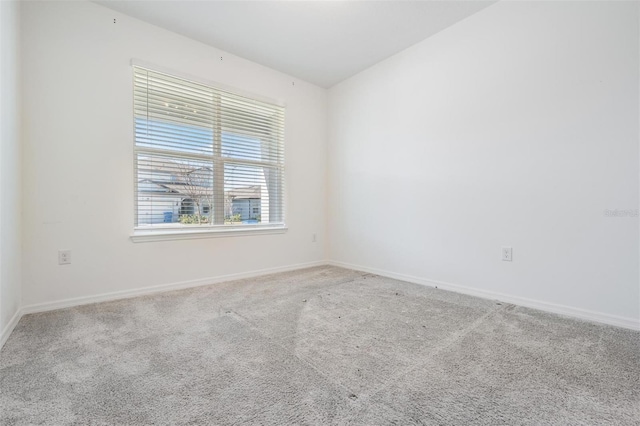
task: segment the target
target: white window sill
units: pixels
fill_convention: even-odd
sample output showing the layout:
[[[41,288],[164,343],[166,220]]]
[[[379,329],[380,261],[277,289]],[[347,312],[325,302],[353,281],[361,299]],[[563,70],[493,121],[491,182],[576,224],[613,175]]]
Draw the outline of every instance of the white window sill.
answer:
[[[199,228],[193,229],[189,228],[157,229],[136,229],[129,239],[136,243],[145,242],[174,240],[195,239],[221,237],[249,236],[275,234],[282,234],[287,232],[288,228],[283,225],[279,226],[246,227],[228,228],[221,227],[219,228]]]

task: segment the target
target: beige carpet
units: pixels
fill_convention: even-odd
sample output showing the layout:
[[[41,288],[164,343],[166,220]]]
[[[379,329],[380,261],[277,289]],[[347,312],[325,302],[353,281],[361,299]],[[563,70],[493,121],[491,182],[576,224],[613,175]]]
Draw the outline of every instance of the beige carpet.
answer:
[[[320,267],[162,294],[24,316],[0,353],[0,424],[101,425],[199,424],[206,425],[250,424],[273,425],[299,424],[548,425],[640,425],[640,333],[578,321],[536,311],[333,267]]]

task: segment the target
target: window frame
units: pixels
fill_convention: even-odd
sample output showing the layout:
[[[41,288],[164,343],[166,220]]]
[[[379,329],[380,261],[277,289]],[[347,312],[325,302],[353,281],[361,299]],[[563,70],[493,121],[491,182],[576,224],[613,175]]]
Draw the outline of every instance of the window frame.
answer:
[[[132,114],[134,125],[133,131],[134,211],[134,221],[133,232],[129,238],[134,242],[140,242],[238,236],[278,234],[285,233],[288,229],[286,225],[287,210],[286,171],[284,154],[285,148],[285,133],[283,124],[281,140],[282,160],[281,164],[276,163],[275,168],[280,180],[276,190],[280,192],[277,204],[283,221],[275,223],[258,224],[248,223],[239,225],[233,224],[224,224],[225,168],[226,164],[238,164],[248,167],[252,166],[273,168],[275,164],[264,160],[242,159],[224,156],[222,152],[222,133],[220,121],[215,119],[211,154],[197,153],[188,153],[166,149],[138,146],[135,129],[137,117],[134,106]],[[209,214],[216,217],[216,223],[208,225],[187,225],[178,223],[138,225],[139,184],[138,173],[139,154],[174,156],[178,158],[189,158],[210,163],[213,169],[213,207]],[[135,68],[140,68],[155,73],[165,74],[171,77],[206,86],[216,91],[230,94],[232,96],[239,96],[285,109],[285,102],[267,98],[222,85],[142,62],[134,59],[131,63],[132,81],[131,93],[135,93]],[[218,109],[221,105],[221,97],[217,95]]]

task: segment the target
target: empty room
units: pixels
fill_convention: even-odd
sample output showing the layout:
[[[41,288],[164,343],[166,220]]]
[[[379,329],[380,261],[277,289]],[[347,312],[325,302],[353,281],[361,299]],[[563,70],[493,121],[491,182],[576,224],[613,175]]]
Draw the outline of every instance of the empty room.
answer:
[[[640,425],[640,1],[382,1],[0,0],[0,425]]]

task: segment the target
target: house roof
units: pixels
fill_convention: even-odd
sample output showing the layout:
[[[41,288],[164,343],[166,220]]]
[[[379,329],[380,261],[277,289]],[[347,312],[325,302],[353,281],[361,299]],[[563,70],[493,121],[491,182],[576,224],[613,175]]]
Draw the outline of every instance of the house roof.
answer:
[[[261,185],[254,185],[252,186],[234,188],[225,192],[225,195],[233,199],[261,199]],[[194,194],[189,194],[189,189],[184,183],[176,182],[170,183],[166,181],[146,179],[140,181],[152,183],[173,193],[191,197]]]
[[[261,185],[256,185],[254,186],[242,187],[233,189],[225,192],[226,195],[234,199],[257,199],[261,198]]]

